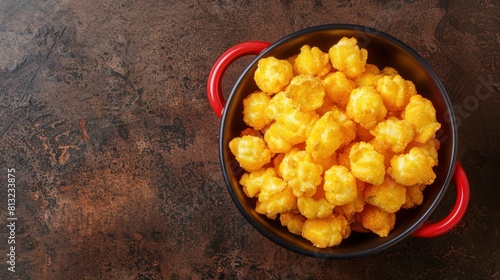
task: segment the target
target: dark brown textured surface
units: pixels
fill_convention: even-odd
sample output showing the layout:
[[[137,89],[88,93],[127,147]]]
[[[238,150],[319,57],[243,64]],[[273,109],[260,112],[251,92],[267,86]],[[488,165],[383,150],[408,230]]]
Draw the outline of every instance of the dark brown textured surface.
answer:
[[[0,279],[320,279],[500,279],[499,215],[500,123],[500,7],[498,1],[365,1],[172,1],[64,0],[30,1],[5,0],[0,3],[0,175],[1,180]],[[213,63],[228,48],[239,42],[250,40],[274,41],[299,29],[326,23],[355,23],[377,28],[401,39],[426,59],[442,80],[454,105],[459,123],[459,160],[467,171],[471,185],[471,197],[469,211],[456,229],[439,238],[421,239],[411,237],[379,254],[358,259],[330,261],[304,257],[277,246],[254,230],[237,211],[226,190],[218,162],[217,143],[219,120],[212,111],[206,98],[206,79]],[[17,178],[16,273],[7,271],[6,184],[7,168],[15,168]],[[250,58],[245,58],[232,65],[224,80],[226,93]],[[434,215],[435,220],[444,217],[454,201],[454,191],[451,187]]]

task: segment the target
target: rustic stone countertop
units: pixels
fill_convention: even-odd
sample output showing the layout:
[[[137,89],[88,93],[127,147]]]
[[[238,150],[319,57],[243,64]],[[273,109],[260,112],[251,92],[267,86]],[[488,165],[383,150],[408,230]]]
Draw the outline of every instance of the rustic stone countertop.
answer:
[[[215,1],[47,0],[1,0],[0,8],[0,279],[363,279],[500,279],[499,212],[500,187],[500,2],[491,0],[389,1],[382,0],[358,1],[267,1],[219,0]],[[458,159],[470,177],[471,195],[468,211],[457,227],[441,237],[426,239],[410,237],[377,254],[349,260],[327,260],[308,257],[284,249],[258,233],[239,213],[227,191],[219,164],[218,135],[221,120],[213,113],[206,96],[207,76],[216,59],[231,46],[249,40],[275,41],[300,29],[327,23],[351,23],[377,28],[403,41],[428,61],[444,84],[456,111],[459,138]],[[252,58],[246,57],[235,62],[225,75],[223,89],[226,93]],[[437,220],[447,215],[455,200],[454,186],[450,188],[432,217]],[[8,169],[15,169],[15,213],[8,215]],[[15,248],[15,270],[8,262],[12,244]],[[8,217],[16,218],[13,238]]]

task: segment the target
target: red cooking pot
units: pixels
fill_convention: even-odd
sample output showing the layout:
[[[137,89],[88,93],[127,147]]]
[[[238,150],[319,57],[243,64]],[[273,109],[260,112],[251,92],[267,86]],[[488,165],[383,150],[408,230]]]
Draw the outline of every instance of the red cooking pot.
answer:
[[[320,258],[351,258],[375,253],[392,246],[410,235],[418,237],[436,237],[450,231],[461,220],[467,209],[469,198],[469,185],[465,172],[456,160],[457,150],[457,127],[451,103],[446,91],[433,70],[417,53],[403,43],[389,35],[374,29],[356,25],[332,24],[308,28],[289,35],[272,44],[260,41],[250,41],[236,45],[225,52],[216,62],[209,75],[207,89],[208,98],[215,113],[222,118],[219,139],[220,162],[227,187],[234,202],[241,213],[252,226],[269,239],[286,248],[299,253]],[[381,238],[373,234],[351,232],[350,236],[335,247],[321,249],[315,247],[307,240],[291,233],[279,223],[279,219],[272,220],[255,212],[255,199],[247,198],[238,182],[244,171],[235,159],[229,148],[228,142],[239,134],[246,126],[243,120],[243,99],[257,89],[254,79],[254,73],[259,59],[270,56],[282,59],[298,54],[302,45],[317,46],[325,52],[343,37],[356,37],[359,46],[368,50],[368,63],[376,65],[381,69],[386,66],[394,67],[406,79],[413,81],[419,94],[431,100],[436,110],[436,118],[442,125],[436,136],[441,143],[439,151],[439,165],[434,169],[436,176],[435,182],[424,190],[424,202],[417,208],[398,211],[394,228],[387,237]],[[222,77],[229,65],[239,58],[248,55],[257,56],[247,67],[236,82],[226,102],[221,91]],[[441,200],[453,177],[457,191],[456,203],[448,216],[439,222],[433,223],[426,222]]]

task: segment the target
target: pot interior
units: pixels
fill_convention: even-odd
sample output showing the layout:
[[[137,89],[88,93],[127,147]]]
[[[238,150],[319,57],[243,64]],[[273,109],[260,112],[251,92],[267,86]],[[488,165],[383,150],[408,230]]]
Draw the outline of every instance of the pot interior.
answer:
[[[288,36],[273,44],[252,61],[235,84],[227,101],[222,120],[219,143],[221,164],[228,189],[237,207],[247,220],[261,233],[271,240],[293,251],[311,256],[326,258],[344,258],[360,256],[374,253],[390,246],[406,237],[428,218],[441,199],[450,181],[454,167],[457,145],[456,125],[450,101],[444,88],[436,75],[427,63],[417,54],[407,46],[389,35],[366,27],[350,25],[324,25],[303,30]],[[359,46],[368,50],[368,62],[381,68],[388,66],[395,68],[403,78],[413,81],[418,93],[432,101],[437,112],[436,116],[442,126],[436,136],[441,142],[439,153],[439,164],[434,170],[437,176],[433,184],[425,188],[423,204],[414,209],[398,211],[395,227],[386,238],[381,238],[373,234],[352,232],[350,237],[344,240],[336,247],[321,249],[314,247],[309,241],[288,232],[287,228],[280,225],[279,218],[273,221],[254,211],[255,199],[246,198],[238,181],[245,171],[240,167],[228,147],[229,141],[235,137],[246,127],[242,118],[242,100],[257,88],[253,78],[258,59],[269,56],[284,59],[300,52],[300,47],[306,44],[319,47],[323,52],[328,52],[329,48],[345,36],[357,38]]]

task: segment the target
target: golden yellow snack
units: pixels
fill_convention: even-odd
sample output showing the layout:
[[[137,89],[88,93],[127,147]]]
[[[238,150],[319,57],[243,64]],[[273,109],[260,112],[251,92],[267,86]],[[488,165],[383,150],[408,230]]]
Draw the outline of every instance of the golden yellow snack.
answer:
[[[249,127],[245,129],[240,133],[240,137],[247,135],[252,136],[260,137],[262,136],[259,130],[256,130],[252,128]]]
[[[286,226],[289,231],[294,234],[298,235],[302,235],[302,229],[304,224],[306,220],[306,218],[299,214],[295,214],[290,212],[285,212],[287,213],[281,213],[280,216],[280,221],[282,226]]]
[[[387,110],[384,105],[382,98],[375,88],[371,86],[362,87],[356,88],[351,92],[350,96],[349,101],[346,108],[346,115],[351,119],[360,124],[363,128],[370,129],[375,127],[378,122],[384,119],[387,113]]]
[[[317,47],[311,47],[307,45],[302,46],[298,55],[295,59],[294,63],[294,67],[295,73],[302,74],[307,74],[316,76],[320,76],[324,75],[330,71],[331,67],[328,54],[323,52]]]
[[[256,204],[256,208],[255,209],[257,213],[265,215],[271,219],[275,219],[278,214],[288,212],[293,209],[297,208],[297,197],[293,193],[292,189],[288,187],[282,191],[274,194],[266,200],[262,201],[258,200]]]
[[[356,221],[355,221],[350,224],[351,230],[353,232],[363,233],[367,233],[371,232],[370,230],[365,228],[360,222]]]
[[[399,184],[392,179],[388,176],[386,176],[382,184],[377,186],[373,185],[368,185],[365,190],[364,195],[366,202],[383,210],[390,213],[394,213],[398,211],[405,202],[406,200],[406,186]]]
[[[323,87],[321,79],[312,75],[306,74],[300,74],[300,75],[293,77],[285,91],[287,97],[291,99],[294,105],[298,108],[303,111],[310,111],[315,110],[321,107],[323,103],[323,99],[325,95],[325,91]]]
[[[387,148],[387,146],[383,144],[382,144],[374,138],[370,141],[367,143],[371,144],[378,153],[384,156],[384,165],[386,169],[390,166],[390,161],[394,155],[398,154],[394,152],[389,148]]]
[[[385,174],[384,156],[377,152],[371,144],[364,142],[358,142],[353,145],[350,151],[349,155],[349,159],[351,171],[354,176],[358,179],[365,182],[376,185],[379,185],[383,182]]]
[[[338,148],[342,144],[343,138],[341,128],[338,122],[334,120],[333,112],[327,112],[317,121],[314,124],[308,137],[306,141],[306,151],[310,153],[314,158],[327,158],[333,155]]]
[[[413,147],[417,147],[421,148],[426,151],[429,155],[434,161],[434,166],[438,166],[438,151],[440,146],[440,142],[436,138],[432,138],[427,141],[428,142],[422,143],[421,143],[414,141],[408,144],[407,149],[406,147],[406,152],[409,152]]]
[[[355,87],[370,86],[376,87],[378,82],[378,81],[382,76],[381,72],[378,67],[372,64],[367,63],[365,66],[365,71],[358,77],[353,80]]]
[[[293,107],[288,107],[283,110],[276,118],[276,122],[282,126],[283,130],[280,134],[280,137],[284,139],[288,142],[294,145],[305,142],[314,124],[319,118],[315,111],[311,111],[305,112]]]
[[[405,203],[401,206],[404,209],[410,209],[422,204],[424,196],[423,197],[423,192],[426,187],[426,185],[422,184],[416,184],[418,185],[407,186]]]
[[[386,149],[391,149],[393,152],[398,153],[403,151],[409,143],[413,140],[414,134],[413,126],[411,122],[407,120],[400,120],[394,117],[390,117],[384,121],[379,122],[374,128],[370,130],[370,134],[375,135],[375,139]]]
[[[370,130],[363,127],[360,124],[356,123],[356,135],[359,140],[365,142],[370,142],[374,137],[374,135],[370,133]]]
[[[399,74],[397,70],[396,69],[392,67],[387,66],[385,67],[381,70],[381,72],[382,74],[388,76],[394,76]]]
[[[316,200],[324,199],[325,198],[324,181],[319,185],[317,186],[315,194],[312,196],[311,197]]]
[[[341,146],[348,145],[356,138],[357,127],[355,122],[348,117],[347,116],[344,111],[343,111],[337,107],[332,107],[331,110],[333,117],[334,120],[340,124],[340,129],[342,133],[342,137]]]
[[[336,107],[336,103],[329,98],[328,95],[325,94],[324,99],[323,97],[323,102],[322,106],[317,109],[316,108],[316,113],[320,115],[321,116],[325,114],[326,112],[331,111],[332,107]]]
[[[351,170],[349,157],[350,151],[355,143],[351,143],[351,144],[340,149],[339,150],[337,156],[337,160],[338,164],[344,166],[350,170],[350,168]]]
[[[296,148],[299,150],[305,151],[306,146],[305,142],[302,142],[297,144],[293,147]],[[314,162],[314,159],[313,160]]]
[[[335,153],[330,156],[326,158],[313,158],[313,162],[314,162],[321,165],[324,171],[335,165],[338,165],[337,156],[337,154]]]
[[[355,200],[349,203],[340,206],[336,206],[333,210],[333,212],[343,215],[350,224],[355,222],[355,214],[362,211],[364,209],[364,205],[366,204],[364,196],[365,186],[367,184],[359,180],[356,180],[356,186],[357,192]]]
[[[261,191],[264,184],[272,178],[277,176],[277,171],[273,168],[268,168],[252,172],[243,174],[239,182],[242,185],[244,193],[250,198],[258,196]]]
[[[287,127],[279,123],[275,122],[267,129],[264,135],[264,139],[269,149],[274,153],[285,153],[293,148],[293,144],[286,140],[292,138],[288,135],[293,135],[295,132]]]
[[[288,61],[284,60],[280,60],[273,57],[268,57],[259,60],[257,68],[254,75],[254,79],[259,89],[264,92],[270,95],[274,94],[278,92],[287,85],[293,77],[293,67]]]
[[[287,61],[291,64],[289,65],[292,65],[293,72],[293,76],[299,75],[298,74],[293,68],[293,67],[295,63],[295,61],[298,55],[293,55],[285,59]]]
[[[355,78],[360,76],[364,70],[366,62],[368,56],[368,52],[362,48],[360,49],[357,44],[357,40],[354,38],[350,38],[344,37],[337,43],[330,48],[328,54],[333,67],[343,72],[346,76],[351,78]]]
[[[274,115],[277,121],[271,124],[267,130],[265,131],[264,138],[270,150],[275,153],[285,153],[291,149],[295,145],[306,141],[312,127],[319,117],[314,111],[308,112],[303,112],[295,108],[287,102],[291,101],[280,92],[272,98],[266,111],[268,116]],[[277,103],[280,99],[285,103]],[[272,112],[280,112],[275,114]]]
[[[258,91],[253,93],[246,97],[243,101],[243,119],[246,124],[251,127],[257,130],[261,130],[273,120],[265,113],[268,105],[271,99],[267,94],[261,91]]]
[[[265,109],[265,113],[268,118],[276,120],[277,118],[284,110],[289,108],[293,108],[293,101],[289,98],[287,97],[285,92],[284,91],[280,91],[272,97],[267,106]]]
[[[364,228],[368,229],[374,233],[381,237],[387,237],[389,233],[393,228],[395,224],[396,217],[396,213],[389,213],[374,206],[367,203],[364,207],[363,211],[356,213],[356,220],[361,223]]]
[[[414,128],[415,132],[415,136],[414,140],[421,143],[424,143],[435,136],[435,132],[442,126],[437,122],[436,117],[436,113],[435,109],[432,104],[431,101],[417,94],[417,95],[412,96],[402,115],[403,118],[409,120],[412,124]]]
[[[350,229],[349,225],[347,221],[342,215],[336,214],[332,214],[325,218],[311,219],[307,219],[304,224],[302,230],[302,236],[306,239],[312,242],[315,247],[321,248],[325,248],[334,246],[339,244],[342,240],[350,235]]]
[[[424,150],[418,147],[414,147],[407,153],[394,156],[391,160],[391,166],[387,169],[387,173],[397,182],[406,186],[409,186],[417,184],[423,184],[427,185],[432,184],[436,176],[433,170],[434,162],[433,158]]]
[[[266,132],[274,122],[275,121],[272,121],[262,129],[260,130],[256,130],[260,133],[257,135],[254,136],[258,136],[263,137]]]
[[[353,202],[357,196],[356,179],[346,167],[340,165],[336,165],[325,171],[324,178],[324,184],[325,196],[328,201],[332,204],[336,206],[344,205]]]
[[[305,151],[294,148],[285,155],[279,167],[279,172],[283,178],[293,190],[293,194],[297,197],[304,195],[312,196],[316,193],[316,188],[322,181],[322,176],[323,170],[320,164],[314,163],[311,155]]]
[[[239,179],[245,196],[256,199],[255,211],[272,219],[280,218],[281,225],[287,227],[288,231],[312,242],[316,247],[323,248],[337,245],[353,231],[362,232],[372,232],[382,237],[387,236],[394,226],[397,211],[415,207],[423,203],[425,187],[436,179],[433,169],[438,163],[438,152],[440,144],[434,135],[440,126],[436,119],[436,112],[431,102],[417,94],[413,83],[403,79],[394,67],[386,67],[381,70],[375,65],[366,63],[367,51],[356,46],[356,38],[343,38],[326,53],[314,46],[303,45],[300,52],[283,60],[269,57],[260,60],[254,78],[260,90],[252,93],[243,100],[243,119],[248,127],[242,129],[240,136],[231,140],[229,146],[236,159],[247,172]]]
[[[307,219],[324,218],[331,214],[334,207],[330,202],[323,198],[318,200],[306,195],[297,198],[297,205],[301,215],[307,218]]]
[[[339,71],[328,74],[325,76],[322,82],[327,96],[341,108],[345,109],[348,103],[351,91],[355,88],[354,82],[347,78],[343,72]]]
[[[276,176],[270,176],[267,180],[263,182],[260,193],[258,195],[258,199],[260,202],[264,202],[268,201],[273,198],[274,195],[282,192],[288,187],[286,183],[280,178],[275,175]],[[268,168],[271,169],[275,169],[273,168]]]
[[[281,154],[277,154],[272,160],[272,164],[277,173],[278,177],[282,178],[282,176],[279,170],[279,166],[281,163],[283,159],[286,154],[284,153],[279,153]]]
[[[262,168],[263,166],[271,161],[272,153],[267,147],[265,141],[260,137],[245,135],[247,136],[237,137],[232,139],[229,143],[229,147],[231,151],[242,168],[249,172],[256,171]]]
[[[410,99],[413,95],[417,94],[415,86],[412,82],[404,79],[399,75],[390,76],[384,75],[378,80],[377,85],[377,89],[382,97],[384,104],[388,111],[399,111],[404,110]]]

